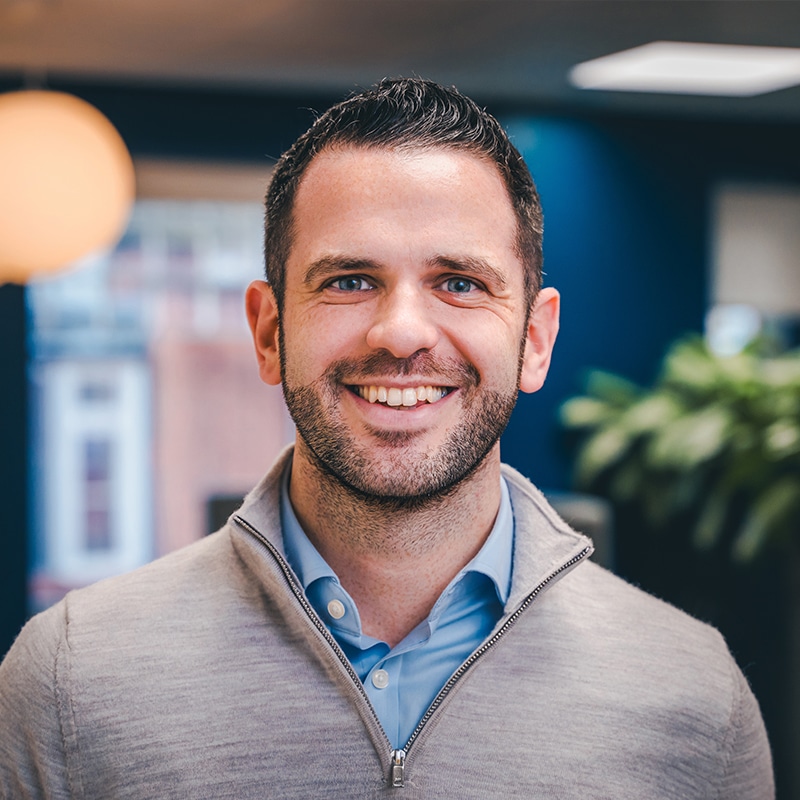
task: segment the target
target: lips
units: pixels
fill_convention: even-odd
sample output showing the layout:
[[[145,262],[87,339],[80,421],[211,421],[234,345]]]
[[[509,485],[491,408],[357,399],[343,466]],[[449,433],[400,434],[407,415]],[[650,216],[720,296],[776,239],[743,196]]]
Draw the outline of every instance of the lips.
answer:
[[[420,403],[436,403],[451,390],[447,387],[424,385],[420,385],[416,387],[397,387],[378,385],[358,385],[352,387],[353,391],[361,397],[371,403],[379,403],[394,407],[413,407]]]

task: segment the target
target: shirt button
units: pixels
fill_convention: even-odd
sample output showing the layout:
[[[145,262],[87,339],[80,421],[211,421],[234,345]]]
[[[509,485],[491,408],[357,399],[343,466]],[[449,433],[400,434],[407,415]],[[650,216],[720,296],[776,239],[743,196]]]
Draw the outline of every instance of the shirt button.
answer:
[[[382,669],[377,669],[372,675],[371,681],[376,689],[385,689],[389,684],[389,675],[387,671]]]
[[[346,611],[344,604],[339,599],[332,599],[327,605],[328,612],[333,619],[339,620],[345,615]]]

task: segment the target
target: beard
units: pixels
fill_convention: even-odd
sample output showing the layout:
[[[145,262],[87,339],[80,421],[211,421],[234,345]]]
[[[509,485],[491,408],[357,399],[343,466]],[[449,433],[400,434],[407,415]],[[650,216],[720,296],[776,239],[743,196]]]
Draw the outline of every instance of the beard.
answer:
[[[517,400],[518,380],[504,391],[483,389],[477,369],[457,360],[443,361],[424,351],[405,359],[397,359],[385,353],[373,354],[361,360],[343,359],[332,364],[319,379],[308,385],[296,385],[282,363],[284,397],[299,434],[318,468],[369,505],[395,510],[421,507],[445,498],[478,469],[498,441],[508,422]],[[341,391],[347,391],[340,378],[345,375],[411,375],[436,377],[434,382],[458,387],[463,413],[458,424],[446,431],[438,445],[415,449],[415,441],[421,434],[408,431],[368,429],[369,438],[356,435],[337,413]],[[368,385],[368,376],[358,380]]]

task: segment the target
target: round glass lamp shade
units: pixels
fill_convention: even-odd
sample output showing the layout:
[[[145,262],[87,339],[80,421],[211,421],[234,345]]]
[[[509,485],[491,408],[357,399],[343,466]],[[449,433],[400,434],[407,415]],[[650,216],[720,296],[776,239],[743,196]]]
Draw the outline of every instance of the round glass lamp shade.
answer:
[[[135,194],[134,172],[130,156],[120,136],[110,122],[94,107],[72,95],[48,91],[15,91],[0,95],[0,282],[24,282],[31,274],[59,269],[82,257],[113,245],[124,230]]]

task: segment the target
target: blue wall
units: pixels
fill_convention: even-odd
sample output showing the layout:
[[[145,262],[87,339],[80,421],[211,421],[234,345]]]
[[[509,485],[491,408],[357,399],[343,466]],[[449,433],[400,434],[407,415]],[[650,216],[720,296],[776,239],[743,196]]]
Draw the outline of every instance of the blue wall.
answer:
[[[599,367],[621,373],[640,382],[650,382],[669,341],[690,330],[701,330],[706,299],[705,240],[705,187],[680,168],[664,168],[656,153],[636,152],[605,126],[583,120],[515,116],[504,120],[508,130],[529,165],[540,192],[545,215],[545,284],[557,287],[562,294],[562,325],[546,387],[534,396],[523,395],[502,442],[503,458],[545,488],[565,488],[569,482],[569,467],[557,421],[558,405],[580,390],[586,368]]]

